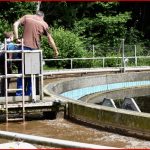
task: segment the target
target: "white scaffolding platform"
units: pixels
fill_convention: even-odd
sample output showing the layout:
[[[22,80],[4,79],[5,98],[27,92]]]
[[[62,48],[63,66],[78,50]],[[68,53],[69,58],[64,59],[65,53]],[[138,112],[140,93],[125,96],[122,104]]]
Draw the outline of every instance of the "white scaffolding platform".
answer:
[[[2,76],[0,77],[5,79],[5,84],[3,88],[5,88],[5,106],[4,106],[6,114],[6,122],[11,121],[18,121],[20,120],[25,121],[25,82],[25,78],[30,77],[31,79],[32,91],[31,100],[35,102],[36,102],[36,78],[38,78],[39,89],[38,93],[41,101],[43,98],[43,71],[42,64],[42,50],[24,50],[23,43],[23,39],[20,47],[22,48],[17,48],[21,50],[7,50],[7,43],[5,39],[5,46],[4,50],[1,50],[1,53],[4,53],[4,64],[6,65],[1,67],[5,67],[5,71],[4,75],[0,75]],[[21,116],[20,114],[21,117],[17,118],[11,117],[11,115],[9,115],[9,109],[14,105],[8,101],[9,93],[12,92],[16,92],[18,91],[22,91],[22,96],[21,104],[18,106],[22,108],[22,111],[20,112]],[[10,64],[10,62],[14,62],[21,63],[21,74],[17,73],[9,73],[8,70],[8,64]],[[22,81],[22,88],[9,88],[8,83],[11,78],[19,78],[17,77],[21,77]],[[18,53],[20,56],[19,60],[17,57],[16,59],[12,57],[10,59],[9,55],[11,54],[12,55]]]

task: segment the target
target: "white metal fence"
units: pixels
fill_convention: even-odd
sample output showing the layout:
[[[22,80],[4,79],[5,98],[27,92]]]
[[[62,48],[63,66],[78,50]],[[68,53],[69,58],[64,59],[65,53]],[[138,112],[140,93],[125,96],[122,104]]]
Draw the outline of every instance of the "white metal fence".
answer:
[[[46,63],[44,64],[48,64],[48,62],[52,62],[50,64],[52,63],[57,64],[60,62],[70,64],[67,66],[71,66],[67,69],[82,68],[89,68],[94,67],[92,68],[105,67],[123,67],[123,58],[121,57],[94,57],[90,58],[74,58],[54,59],[44,59],[42,60]],[[150,56],[137,56],[135,57],[124,57],[124,63],[126,67],[129,66],[150,66]],[[83,65],[79,65],[79,68],[76,64],[80,62]],[[92,61],[92,65],[86,65],[90,63],[90,61]],[[62,67],[63,69],[63,66]]]

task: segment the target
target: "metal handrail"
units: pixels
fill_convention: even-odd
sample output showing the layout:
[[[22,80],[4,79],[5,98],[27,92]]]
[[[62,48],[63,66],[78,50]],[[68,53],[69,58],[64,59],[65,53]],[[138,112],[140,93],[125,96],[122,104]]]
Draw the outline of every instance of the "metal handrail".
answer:
[[[102,62],[102,66],[105,67],[106,58],[107,59],[118,59],[122,60],[122,57],[93,57],[89,58],[63,58],[49,59],[43,59],[43,62],[54,61],[66,61],[66,60],[70,61],[70,67],[71,65],[70,69],[73,69],[73,61],[78,60],[101,60]],[[131,57],[124,57],[124,59],[135,59],[135,66],[137,66],[137,63],[138,59],[142,58],[149,59],[150,57],[150,56],[135,56],[137,57],[133,56],[129,56]]]
[[[10,120],[15,120],[16,118],[10,119],[8,116],[8,92],[13,91],[22,90],[22,114],[23,114],[22,118],[17,118],[18,119],[22,119],[24,122],[25,118],[25,109],[24,104],[25,106],[25,100],[24,95],[25,97],[24,84],[25,86],[24,79],[26,77],[31,77],[32,80],[34,77],[34,82],[36,76],[40,77],[40,80],[42,85],[40,85],[41,87],[40,94],[40,98],[43,99],[43,88],[42,90],[43,84],[43,77],[42,71],[43,69],[41,68],[42,66],[42,51],[40,50],[33,50],[35,51],[29,50],[24,50],[23,45],[23,40],[21,45],[22,47],[22,49],[16,50],[7,50],[7,44],[5,39],[4,50],[0,50],[0,54],[3,53],[4,55],[5,68],[5,73],[0,75],[0,78],[4,78],[5,80],[5,86],[6,88],[5,93],[5,97],[6,113],[6,121],[8,122]],[[42,73],[37,74],[29,73],[25,73],[25,54],[27,54],[28,53],[40,53],[40,59],[41,63],[40,64],[40,68],[41,72]],[[20,61],[22,65],[22,72],[21,74],[17,73],[8,74],[7,69],[7,62],[10,61]],[[8,78],[15,78],[17,77],[21,77],[22,79],[22,89],[17,89],[13,88],[9,89],[7,85],[8,85]],[[10,53],[21,54],[21,58],[13,58],[9,59],[7,54],[9,54]],[[35,93],[34,95],[35,90],[34,91],[32,95],[32,98],[35,98]],[[31,84],[34,85],[36,84]],[[33,88],[33,86],[31,87]],[[34,88],[35,89],[35,86]]]

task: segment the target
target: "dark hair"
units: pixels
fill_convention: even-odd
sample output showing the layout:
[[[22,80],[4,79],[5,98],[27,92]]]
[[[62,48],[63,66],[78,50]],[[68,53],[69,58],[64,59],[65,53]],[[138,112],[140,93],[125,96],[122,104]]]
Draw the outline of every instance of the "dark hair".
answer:
[[[36,15],[44,17],[44,12],[42,11],[36,11]]]

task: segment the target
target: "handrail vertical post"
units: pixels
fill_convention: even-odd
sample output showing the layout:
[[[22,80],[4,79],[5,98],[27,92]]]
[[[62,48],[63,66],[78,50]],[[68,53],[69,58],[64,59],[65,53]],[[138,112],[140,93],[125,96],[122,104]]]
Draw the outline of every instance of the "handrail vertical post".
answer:
[[[8,122],[8,95],[7,91],[8,83],[7,72],[8,74],[7,69],[8,68],[7,61],[7,51],[6,53],[7,49],[7,42],[5,38],[5,40],[4,43],[5,41],[4,46],[4,54],[5,58],[4,56],[5,60],[5,88],[4,86],[5,90],[5,103],[6,107],[5,105],[6,109],[6,122]]]
[[[73,67],[73,59],[71,59],[71,70]]]
[[[123,72],[125,72],[125,61],[124,48],[124,41],[126,40],[122,39],[122,62]]]
[[[24,57],[24,51],[23,38],[21,41],[21,48],[22,52],[21,50],[22,64],[22,109],[23,113],[22,111],[23,119],[24,122],[25,120],[25,80],[24,82],[25,78],[25,77],[24,73],[25,75],[24,70],[24,66],[25,62]]]
[[[43,91],[43,55],[41,50],[40,52],[40,56],[41,64],[40,62],[41,68],[40,73],[41,71],[41,75],[40,80],[41,78],[40,84],[41,82],[40,86],[41,90],[39,91],[41,91],[40,95],[40,99],[43,100],[44,96]]]
[[[136,45],[134,45],[135,55],[135,66],[137,66],[137,49]]]
[[[103,62],[103,69],[105,66],[105,58],[104,57],[102,58]]]

